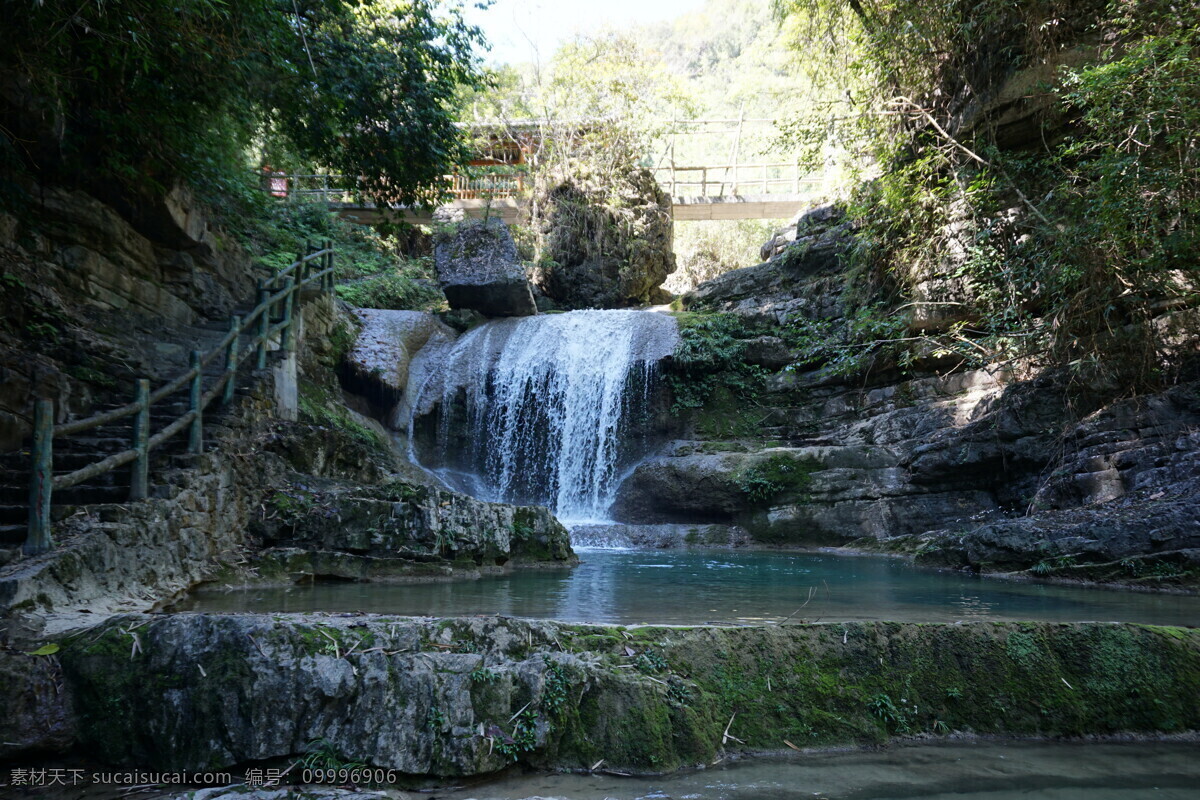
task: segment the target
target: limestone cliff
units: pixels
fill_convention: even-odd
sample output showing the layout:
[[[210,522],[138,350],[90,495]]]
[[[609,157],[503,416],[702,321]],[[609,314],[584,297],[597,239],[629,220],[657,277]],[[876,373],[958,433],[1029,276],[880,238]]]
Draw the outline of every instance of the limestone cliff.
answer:
[[[612,512],[628,522],[737,523],[763,543],[801,545],[858,543],[917,551],[919,559],[969,568],[1118,581],[1150,586],[1196,585],[1200,570],[1200,445],[1194,430],[1200,422],[1200,384],[1187,380],[1161,393],[1105,403],[1081,397],[1062,374],[1015,363],[974,368],[958,357],[926,350],[902,365],[883,354],[846,373],[842,365],[813,356],[811,337],[796,339],[796,328],[820,324],[831,339],[854,321],[848,308],[847,250],[854,245],[854,228],[837,212],[822,208],[801,223],[792,243],[764,264],[736,270],[700,286],[683,300],[689,311],[732,314],[745,323],[737,357],[757,370],[762,382],[751,400],[716,391],[704,407],[683,413],[683,435],[637,469],[622,487]]]

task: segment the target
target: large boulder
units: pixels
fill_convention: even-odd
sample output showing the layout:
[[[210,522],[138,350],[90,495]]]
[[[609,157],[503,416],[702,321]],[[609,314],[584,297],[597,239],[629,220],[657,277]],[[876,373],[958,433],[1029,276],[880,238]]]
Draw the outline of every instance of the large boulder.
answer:
[[[436,334],[451,340],[455,333],[434,315],[426,312],[374,309],[355,309],[355,313],[362,325],[353,346],[345,358],[346,382],[356,391],[384,408],[395,406],[404,396],[408,380],[411,358]]]
[[[261,515],[250,527],[268,549],[260,555],[267,560],[283,559],[291,565],[287,571],[355,580],[393,578],[428,573],[431,567],[458,565],[496,567],[530,565],[573,566],[576,562],[567,529],[544,507],[488,502],[435,486],[397,480],[372,486],[350,481],[304,479],[266,494]]]
[[[542,192],[534,205],[541,213],[530,222],[543,248],[533,278],[547,298],[566,309],[615,308],[662,302],[670,297],[659,288],[674,269],[672,202],[646,169],[632,170],[611,186],[593,186],[583,181],[566,180]]]
[[[439,283],[453,309],[472,309],[490,317],[535,315],[537,310],[516,246],[505,224],[499,219],[466,221],[438,235],[434,245],[434,258]]]

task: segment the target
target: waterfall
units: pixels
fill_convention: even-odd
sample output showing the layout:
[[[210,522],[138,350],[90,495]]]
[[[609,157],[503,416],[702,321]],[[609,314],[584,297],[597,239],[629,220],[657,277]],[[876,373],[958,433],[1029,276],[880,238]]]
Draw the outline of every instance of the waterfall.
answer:
[[[673,352],[677,339],[676,321],[669,315],[643,311],[575,311],[566,313],[492,321],[469,331],[424,370],[425,379],[412,404],[411,442],[417,460],[454,487],[488,500],[549,506],[562,520],[603,520],[622,476],[635,463],[652,414],[651,406],[658,379],[658,362]]]

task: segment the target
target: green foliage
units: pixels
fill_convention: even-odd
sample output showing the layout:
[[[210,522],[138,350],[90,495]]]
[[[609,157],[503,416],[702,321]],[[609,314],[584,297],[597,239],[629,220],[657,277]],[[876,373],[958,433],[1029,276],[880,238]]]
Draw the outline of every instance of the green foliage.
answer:
[[[325,389],[309,381],[301,379],[298,403],[301,421],[334,429],[370,448],[377,450],[387,449],[377,432],[367,427],[350,416],[347,409]]]
[[[1051,575],[1061,570],[1068,569],[1076,564],[1076,556],[1069,554],[1065,554],[1059,556],[1043,559],[1032,566],[1029,570],[1032,574],[1042,576]]]
[[[436,310],[445,307],[445,298],[439,289],[429,283],[429,267],[426,259],[417,259],[353,283],[338,285],[337,290],[338,296],[353,305],[366,308],[385,309]]]
[[[758,332],[742,318],[728,314],[705,314],[679,313],[675,315],[679,325],[680,340],[675,350],[668,377],[673,397],[672,413],[678,415],[689,409],[700,409],[720,389],[732,392],[741,401],[752,402],[761,391],[766,374],[763,368],[744,362],[746,338]]]
[[[320,738],[310,741],[305,750],[306,755],[298,762],[302,768],[310,770],[342,770],[361,769],[367,765],[362,762],[349,761],[339,754],[334,744],[325,738]]]
[[[295,525],[310,515],[319,514],[327,514],[328,510],[322,503],[316,494],[305,486],[293,483],[285,489],[275,489],[268,494],[264,510],[266,516],[279,519],[286,524]]]
[[[536,746],[536,729],[537,713],[529,709],[524,709],[517,715],[514,723],[511,736],[503,734],[495,741],[495,751],[515,762],[521,754],[534,750]]]
[[[671,674],[668,678],[667,700],[669,704],[675,707],[683,707],[688,705],[693,701],[694,694],[690,687],[680,677]]]
[[[901,705],[897,706],[887,693],[878,693],[869,698],[867,705],[871,713],[883,722],[890,732],[902,734],[909,733],[912,729],[909,708],[903,705],[905,701],[901,699]]]
[[[814,74],[830,98],[848,94],[850,112],[829,141],[828,110],[815,106],[814,118],[797,120],[786,134],[820,160],[832,146],[852,155],[846,169],[854,179],[871,171],[878,176],[852,203],[851,214],[859,224],[856,272],[847,297],[851,310],[877,306],[871,317],[886,321],[890,309],[906,307],[916,285],[934,280],[955,288],[941,305],[957,308],[932,344],[972,361],[1024,358],[1037,365],[1064,368],[1082,390],[1110,395],[1162,386],[1181,365],[1172,337],[1197,331],[1194,322],[1162,323],[1163,313],[1196,303],[1200,269],[1194,255],[1200,242],[1200,144],[1193,133],[1200,125],[1200,6],[1143,0],[1108,4],[1097,0],[1016,4],[1006,1],[927,0],[920,3],[842,3],[829,0],[786,0],[776,3],[815,65]],[[1046,77],[1027,93],[1048,124],[1040,145],[1018,148],[997,138],[992,124],[961,125],[962,103],[995,96],[1019,69]],[[896,340],[894,332],[867,332],[882,344]],[[1066,47],[1098,41],[1074,52],[1084,58],[1063,58]],[[870,345],[851,332],[841,345]],[[810,329],[800,333],[816,340],[824,331]],[[903,360],[903,345],[892,357]]]
[[[818,462],[811,458],[797,458],[784,454],[776,454],[753,464],[736,477],[738,487],[752,503],[769,503],[786,492],[791,494],[803,492],[811,481],[811,473],[820,467]]]
[[[544,688],[541,700],[542,707],[553,716],[560,713],[568,699],[571,686],[571,681],[562,665],[557,663],[551,663],[546,669]]]
[[[436,310],[444,308],[444,297],[434,284],[431,260],[426,257],[413,258],[403,254],[402,231],[380,232],[370,227],[343,221],[323,203],[294,199],[284,202],[272,200],[257,208],[256,213],[240,218],[234,228],[250,249],[260,254],[259,261],[273,273],[292,263],[306,243],[316,246],[328,240],[335,250],[335,278],[340,282],[336,292],[347,302],[360,307],[391,309]]]
[[[436,733],[441,731],[447,725],[447,719],[443,711],[438,706],[432,706],[428,714],[426,720],[426,728]]]
[[[472,49],[481,34],[463,21],[460,8],[423,0],[247,0],[235,3],[211,0],[174,4],[145,0],[72,1],[43,0],[5,14],[7,47],[0,54],[0,72],[5,82],[24,87],[0,104],[0,156],[8,163],[40,174],[104,184],[112,181],[134,192],[154,191],[182,177],[211,197],[251,191],[244,175],[247,153],[255,143],[346,174],[363,175],[362,190],[380,202],[420,202],[437,197],[434,182],[465,155],[448,106],[459,85],[479,80]]]
[[[473,683],[479,683],[490,684],[496,682],[499,678],[499,674],[491,669],[481,665],[468,674],[470,679]]]
[[[647,650],[638,654],[634,660],[634,666],[639,671],[646,674],[656,674],[667,670],[669,666],[666,660],[660,653],[651,650]]]
[[[787,369],[794,370],[822,365],[831,374],[845,376],[864,373],[878,362],[892,362],[904,366],[911,362],[913,352],[908,345],[914,340],[906,335],[908,323],[906,315],[893,312],[887,304],[877,303],[850,311],[845,319],[837,321],[810,319],[801,315],[793,315],[782,328],[783,338],[800,358]]]

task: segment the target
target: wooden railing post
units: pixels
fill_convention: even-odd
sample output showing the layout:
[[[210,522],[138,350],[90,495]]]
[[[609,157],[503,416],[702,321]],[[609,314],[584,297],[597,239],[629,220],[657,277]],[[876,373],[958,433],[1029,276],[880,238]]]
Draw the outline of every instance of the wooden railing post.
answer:
[[[262,307],[258,320],[257,352],[256,369],[261,370],[266,368],[267,348],[267,343],[270,321],[270,309],[265,306],[269,293],[265,281],[260,279],[258,283],[256,307]]]
[[[202,355],[200,351],[191,351],[191,368],[194,372],[190,383],[189,406],[193,416],[190,427],[188,453],[199,454],[203,452],[202,393]]]
[[[326,290],[332,292],[335,287],[335,282],[333,269],[334,267],[335,253],[331,250],[327,257],[328,261],[327,267],[330,271],[326,278]]]
[[[281,329],[280,340],[281,349],[286,352],[292,350],[293,340],[293,300],[295,293],[295,281],[290,275],[284,281],[285,297],[283,301],[283,325]]]
[[[224,405],[230,404],[233,400],[236,381],[236,372],[238,364],[238,338],[240,334],[242,323],[241,316],[236,315],[231,318],[230,331],[233,337],[226,348],[225,361],[226,382],[224,387],[222,401]]]
[[[148,379],[138,379],[137,384],[136,402],[140,405],[134,419],[133,436],[133,447],[139,452],[132,466],[130,492],[130,501],[145,500],[148,495],[149,444],[150,432],[150,383]]]
[[[53,547],[50,517],[53,481],[54,402],[48,399],[39,399],[35,401],[34,416],[28,535],[22,551],[28,556],[46,552]]]

